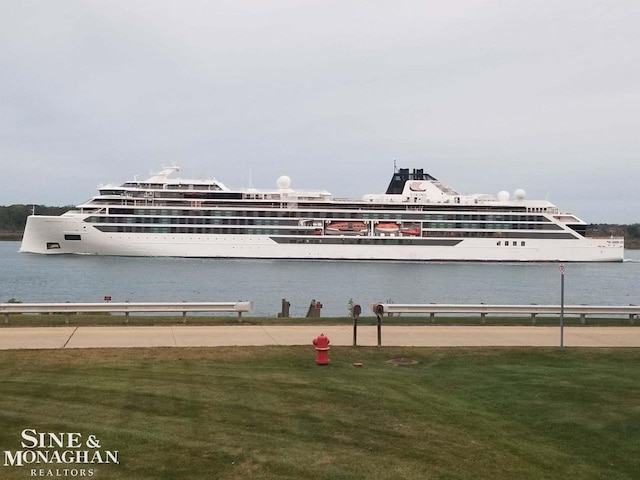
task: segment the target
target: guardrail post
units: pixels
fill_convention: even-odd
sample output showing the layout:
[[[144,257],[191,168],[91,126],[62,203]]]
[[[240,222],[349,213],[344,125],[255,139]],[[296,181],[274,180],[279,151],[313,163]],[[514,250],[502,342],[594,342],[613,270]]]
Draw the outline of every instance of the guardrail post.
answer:
[[[532,313],[531,316],[532,324],[536,325],[536,315],[537,315],[536,313]]]
[[[435,314],[436,313],[432,312],[430,314],[430,322],[433,323],[435,322]]]
[[[9,323],[9,313],[5,313],[4,316],[4,323],[7,324]]]
[[[483,326],[486,322],[486,312],[482,312],[481,315],[481,324],[483,324]]]
[[[125,312],[125,324],[129,324],[129,312]]]
[[[583,313],[581,314],[580,315],[580,319],[582,325],[586,324],[586,315],[587,314]]]
[[[70,320],[69,313],[66,313],[65,316],[65,324],[69,324],[70,322]]]
[[[240,310],[238,313],[238,322],[241,323],[242,323],[242,313]]]
[[[188,312],[184,311],[182,313],[182,318],[183,324],[186,324],[187,322],[187,313]]]

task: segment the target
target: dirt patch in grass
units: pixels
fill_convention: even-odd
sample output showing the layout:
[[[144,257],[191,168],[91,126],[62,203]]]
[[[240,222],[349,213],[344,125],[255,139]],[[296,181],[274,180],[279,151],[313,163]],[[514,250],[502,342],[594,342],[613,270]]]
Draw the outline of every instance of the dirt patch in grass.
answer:
[[[388,360],[387,363],[391,365],[398,366],[414,365],[418,363],[418,361],[413,359],[407,358],[401,357],[403,358],[396,358]]]

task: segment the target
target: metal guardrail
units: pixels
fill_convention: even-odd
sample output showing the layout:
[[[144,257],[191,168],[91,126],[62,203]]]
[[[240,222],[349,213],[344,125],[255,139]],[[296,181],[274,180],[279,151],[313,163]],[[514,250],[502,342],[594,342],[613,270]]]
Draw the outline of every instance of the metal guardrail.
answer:
[[[579,315],[584,324],[586,316],[596,314],[616,316],[627,315],[632,322],[640,313],[640,306],[635,305],[623,306],[601,306],[579,305],[538,305],[534,304],[524,305],[478,304],[403,304],[377,303],[372,306],[373,313],[394,314],[398,313],[429,314],[432,320],[436,314],[454,314],[458,313],[467,314],[479,314],[483,320],[488,314],[513,315],[531,315],[534,320],[536,315],[548,314],[553,315],[560,314],[561,308],[565,308],[563,313]]]
[[[485,324],[487,314],[510,315],[530,315],[533,323],[535,324],[537,315],[552,315],[569,314],[580,315],[581,323],[585,324],[587,315],[628,316],[630,323],[634,324],[634,319],[640,316],[640,306],[636,305],[622,306],[557,305],[511,305],[489,304],[406,304],[374,303],[371,310],[377,315],[377,338],[378,346],[382,345],[382,319],[384,315],[405,313],[412,314],[429,314],[432,323],[436,314],[480,314],[481,323]],[[354,327],[353,346],[357,344],[357,318],[354,316]]]
[[[18,314],[61,313],[67,314],[66,323],[69,323],[69,315],[81,313],[124,313],[126,317],[126,324],[130,313],[182,313],[184,322],[186,322],[186,316],[188,312],[206,312],[210,313],[227,312],[237,313],[240,321],[243,313],[251,312],[253,307],[253,301],[238,301],[236,302],[203,302],[137,303],[113,303],[109,302],[101,303],[0,303],[0,314],[4,314],[4,323],[9,323],[9,314]]]

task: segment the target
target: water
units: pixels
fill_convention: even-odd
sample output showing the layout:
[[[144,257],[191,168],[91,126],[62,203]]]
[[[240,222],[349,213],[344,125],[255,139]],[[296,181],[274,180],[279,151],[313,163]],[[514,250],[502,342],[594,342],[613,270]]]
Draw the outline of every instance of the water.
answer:
[[[282,297],[291,302],[291,316],[304,316],[312,298],[323,303],[323,316],[347,316],[349,299],[362,305],[364,312],[370,313],[370,304],[379,301],[392,301],[396,303],[439,303],[560,304],[560,275],[557,263],[514,264],[486,263],[317,262],[258,260],[238,260],[37,255],[18,253],[19,242],[0,242],[0,303],[15,299],[24,302],[101,302],[107,294],[116,302],[222,301],[253,300],[256,316],[275,316],[280,310]],[[624,263],[583,263],[566,265],[565,304],[612,305],[640,304],[640,251],[626,250]]]

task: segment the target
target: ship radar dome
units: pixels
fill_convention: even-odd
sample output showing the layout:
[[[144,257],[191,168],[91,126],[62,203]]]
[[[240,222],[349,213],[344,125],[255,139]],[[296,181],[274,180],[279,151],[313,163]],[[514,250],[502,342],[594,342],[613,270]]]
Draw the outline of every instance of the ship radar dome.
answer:
[[[291,184],[291,179],[289,176],[283,175],[277,179],[277,187],[280,189],[289,189]]]
[[[498,200],[502,202],[508,201],[510,197],[510,196],[509,192],[503,190],[498,193]]]
[[[521,189],[517,189],[514,193],[515,198],[518,200],[524,200],[525,196],[526,198],[526,194],[525,190]]]

